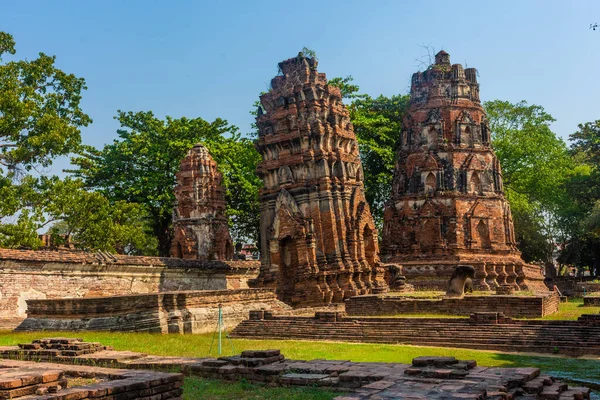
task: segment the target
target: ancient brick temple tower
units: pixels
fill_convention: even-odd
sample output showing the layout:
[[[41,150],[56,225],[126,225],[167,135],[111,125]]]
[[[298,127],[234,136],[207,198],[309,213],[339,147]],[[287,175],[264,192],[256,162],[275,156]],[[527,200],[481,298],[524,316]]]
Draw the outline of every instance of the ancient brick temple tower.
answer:
[[[391,200],[385,209],[382,254],[383,261],[402,263],[404,276],[414,286],[444,288],[455,267],[460,264],[474,265],[476,272],[474,286],[481,289],[492,289],[499,285],[509,284],[522,289],[545,289],[540,269],[524,263],[516,246],[510,207],[504,196],[500,164],[491,146],[488,122],[480,101],[476,70],[472,68],[465,69],[459,64],[450,65],[450,55],[442,50],[435,56],[435,64],[425,71],[413,74],[410,104],[405,120],[395,168]]]
[[[228,230],[228,222],[225,213],[226,208],[224,190],[222,183],[222,174],[217,170],[217,166],[206,148],[200,144],[196,144],[181,162],[179,171],[176,176],[177,182],[175,189],[176,202],[174,208],[173,224],[174,228],[174,237],[171,249],[171,256],[188,259],[209,260],[230,260],[233,256],[233,249],[232,240]]]
[[[315,305],[338,302],[355,295],[384,291],[387,287],[383,280],[383,270],[378,257],[378,236],[365,196],[357,141],[339,89],[328,85],[325,74],[317,72],[317,60],[300,56],[279,63],[281,74],[271,81],[272,90],[261,96],[261,104],[267,112],[258,116],[259,137],[257,148],[263,159],[257,170],[264,184],[260,193],[261,211],[261,269],[256,285],[277,287],[278,297],[291,305]]]

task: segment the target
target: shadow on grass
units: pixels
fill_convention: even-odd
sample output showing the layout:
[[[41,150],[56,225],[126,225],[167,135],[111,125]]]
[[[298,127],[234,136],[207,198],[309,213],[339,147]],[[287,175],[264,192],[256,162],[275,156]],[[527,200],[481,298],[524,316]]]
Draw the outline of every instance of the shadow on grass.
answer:
[[[326,389],[309,387],[285,387],[270,388],[252,384],[245,382],[226,382],[214,380],[189,377],[185,379],[183,399],[190,400],[200,399],[205,400],[258,400],[267,399],[290,400],[329,400],[344,394]]]
[[[565,379],[569,380],[590,382],[596,385],[600,385],[600,361],[562,357],[555,357],[535,356],[514,354],[496,353],[492,357],[505,367],[531,367],[540,368],[543,374]]]

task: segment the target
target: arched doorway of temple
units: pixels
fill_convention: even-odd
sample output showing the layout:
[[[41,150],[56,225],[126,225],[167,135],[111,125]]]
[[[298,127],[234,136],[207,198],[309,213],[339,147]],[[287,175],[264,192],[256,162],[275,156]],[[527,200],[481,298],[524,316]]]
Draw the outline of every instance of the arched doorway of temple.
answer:
[[[298,266],[298,259],[296,243],[291,237],[287,236],[279,242],[280,254],[281,260],[279,268],[279,296],[282,301],[289,304],[292,302],[295,286],[294,278],[296,274],[296,270]]]

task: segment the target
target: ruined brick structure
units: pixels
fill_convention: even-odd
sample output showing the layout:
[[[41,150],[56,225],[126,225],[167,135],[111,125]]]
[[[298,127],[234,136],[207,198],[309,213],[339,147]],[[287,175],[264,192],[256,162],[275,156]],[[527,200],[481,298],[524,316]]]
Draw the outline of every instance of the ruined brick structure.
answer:
[[[382,251],[382,259],[402,263],[405,277],[415,286],[445,289],[448,279],[459,264],[473,265],[476,271],[474,288],[489,290],[503,284],[513,285],[517,289],[546,290],[540,268],[525,264],[517,248],[510,208],[504,196],[500,163],[491,146],[489,125],[479,97],[476,68],[464,68],[459,64],[451,65],[449,53],[442,51],[435,56],[435,64],[425,71],[413,74],[409,109],[403,123],[403,130],[395,168],[391,200],[385,209]]]
[[[314,305],[341,301],[355,295],[384,291],[387,286],[383,279],[384,272],[378,257],[378,235],[364,194],[363,175],[356,138],[339,89],[328,85],[325,74],[317,72],[317,60],[300,56],[279,63],[281,74],[271,81],[272,90],[260,97],[265,113],[260,108],[258,117],[259,137],[257,148],[263,159],[256,170],[264,183],[260,193],[261,211],[261,270],[255,284],[276,288],[280,299],[292,305]]]
[[[176,200],[173,217],[174,235],[171,250],[171,256],[186,259],[211,260],[231,260],[233,256],[233,244],[228,228],[228,222],[225,213],[226,207],[224,189],[222,185],[222,174],[217,170],[217,166],[206,148],[200,144],[196,144],[181,162],[175,189]]]

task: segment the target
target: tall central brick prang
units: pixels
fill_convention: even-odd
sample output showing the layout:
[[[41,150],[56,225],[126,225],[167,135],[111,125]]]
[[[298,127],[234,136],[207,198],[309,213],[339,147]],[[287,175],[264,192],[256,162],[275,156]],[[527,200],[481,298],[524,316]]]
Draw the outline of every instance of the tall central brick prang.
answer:
[[[271,91],[261,96],[261,103],[266,112],[257,117],[259,136],[257,147],[263,159],[257,170],[263,181],[263,187],[260,193],[261,211],[260,231],[261,237],[261,271],[255,284],[276,288],[279,298],[292,305],[316,305],[338,302],[355,295],[386,291],[387,287],[383,279],[384,272],[378,258],[378,235],[364,194],[363,175],[356,138],[339,89],[328,85],[325,74],[317,72],[317,59],[300,56],[279,63],[281,74],[271,80]]]
[[[480,102],[476,70],[472,68],[465,69],[459,64],[451,65],[449,53],[442,51],[435,56],[435,64],[423,72],[413,73],[409,109],[403,123],[403,130],[395,168],[391,199],[385,210],[382,250],[383,261],[402,263],[404,275],[414,286],[445,288],[449,277],[459,264],[473,265],[476,270],[475,287],[488,290],[504,284],[509,284],[521,289],[545,289],[540,268],[528,265],[521,259],[516,244],[510,207],[504,196],[500,163],[491,146],[491,136],[485,112]]]

